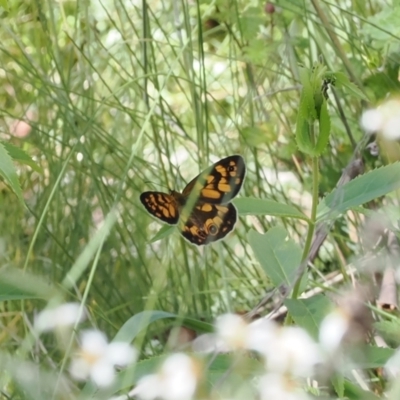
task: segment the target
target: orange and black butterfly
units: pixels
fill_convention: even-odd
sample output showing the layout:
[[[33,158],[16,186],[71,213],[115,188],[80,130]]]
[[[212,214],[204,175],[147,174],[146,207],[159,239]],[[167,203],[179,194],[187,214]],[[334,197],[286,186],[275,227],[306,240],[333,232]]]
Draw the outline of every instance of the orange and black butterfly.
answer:
[[[150,214],[171,225],[178,225],[182,235],[189,241],[197,245],[204,245],[224,238],[234,227],[237,220],[237,211],[234,205],[229,202],[240,192],[246,173],[246,167],[243,158],[239,155],[233,155],[220,160],[205,170],[192,180],[184,189],[182,193],[173,190],[169,193],[157,192],[145,192],[140,195],[140,200]]]

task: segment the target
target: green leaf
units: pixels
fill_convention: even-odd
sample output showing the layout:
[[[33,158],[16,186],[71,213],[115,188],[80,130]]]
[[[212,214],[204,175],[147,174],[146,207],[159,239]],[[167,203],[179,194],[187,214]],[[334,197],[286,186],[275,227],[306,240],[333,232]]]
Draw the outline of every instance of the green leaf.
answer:
[[[163,225],[159,231],[151,238],[150,242],[153,243],[160,240],[165,238],[171,235],[173,232],[175,228],[175,226],[167,225]]]
[[[369,172],[354,179],[344,185],[337,188],[330,193],[318,207],[318,220],[328,217],[335,216],[339,213],[343,213],[349,209],[356,207],[400,188],[400,163],[395,163]]]
[[[299,150],[311,156],[316,157],[320,156],[325,150],[329,141],[330,130],[331,126],[327,103],[321,88],[324,80],[332,77],[332,74],[327,72],[325,66],[319,63],[316,63],[311,73],[305,69],[300,69],[300,79],[303,86],[302,91],[296,127],[296,140]],[[314,125],[318,122],[318,129]]]
[[[354,96],[356,98],[367,101],[369,100],[366,96],[354,83],[350,82],[349,78],[343,73],[339,72],[337,72],[332,75],[335,77],[335,84],[338,88],[342,87],[347,89],[350,94]]]
[[[366,40],[372,43],[377,50],[385,49],[388,53],[393,46],[398,46],[398,39],[400,35],[400,27],[398,23],[400,16],[400,7],[383,7],[383,10],[369,17],[361,29],[361,33],[365,36],[367,36]]]
[[[158,320],[165,319],[175,318],[178,316],[176,314],[160,311],[154,310],[156,311],[144,311],[137,314],[128,319],[120,329],[113,340],[113,341],[118,342],[132,342],[140,332],[148,327],[152,323]]]
[[[6,150],[12,158],[13,159],[31,167],[34,170],[40,173],[44,172],[43,171],[42,168],[35,163],[29,155],[20,148],[13,145],[9,143],[4,142],[1,144],[3,144]]]
[[[273,284],[277,287],[284,283],[288,286],[292,285],[297,277],[296,273],[301,261],[301,248],[291,239],[287,240],[288,233],[283,227],[274,227],[265,234],[261,234],[251,229],[247,237],[257,259],[267,275],[271,280]]]
[[[252,146],[256,147],[267,142],[268,137],[265,131],[259,127],[253,126],[243,128],[240,132],[241,136],[245,141],[248,146]]]
[[[210,324],[190,318],[183,318],[179,315],[157,310],[152,311],[143,311],[133,316],[127,320],[118,332],[113,341],[117,341],[130,342],[134,340],[140,332],[148,327],[153,322],[164,319],[178,319],[183,325],[201,332],[212,332],[214,327]]]
[[[5,268],[0,271],[0,301],[5,301],[27,299],[40,299],[49,300],[57,294],[56,288],[44,282],[44,279],[32,274],[24,272],[22,270],[10,268]]]
[[[260,63],[265,62],[266,55],[267,49],[265,45],[265,40],[259,39],[253,37],[248,43],[247,45],[243,46],[242,50],[243,58],[246,61],[253,63]]]
[[[302,91],[299,110],[302,114],[305,119],[311,122],[317,119],[316,108],[314,94],[313,82],[311,80],[311,75],[309,70],[301,67],[299,71],[300,75],[300,79],[302,84]]]
[[[315,339],[318,339],[319,327],[323,319],[333,306],[332,302],[324,295],[316,295],[307,299],[286,299],[284,304],[285,304],[290,314],[297,325],[307,330],[310,335]]]
[[[10,11],[9,10],[8,0],[0,0],[0,7],[3,7],[6,11]]]
[[[398,318],[393,320],[388,320],[376,322],[374,323],[374,327],[385,340],[396,347],[400,346],[400,322]]]
[[[376,368],[383,367],[389,359],[394,355],[396,350],[390,348],[386,348],[368,345],[363,348],[362,355],[365,360],[361,360],[359,364],[361,368]]]
[[[242,13],[240,15],[238,19],[238,23],[240,27],[243,38],[247,40],[251,43],[253,41],[257,38],[260,27],[264,25],[266,19],[261,15],[258,7],[249,7]],[[265,42],[264,40],[264,50],[265,48]]]
[[[89,264],[92,259],[98,251],[103,245],[112,228],[116,221],[117,217],[115,210],[116,209],[112,209],[107,215],[103,223],[98,230],[97,230],[74,263],[67,273],[62,282],[62,286],[67,289],[69,289],[74,286],[79,279],[89,266]]]
[[[311,143],[309,134],[310,130],[310,124],[300,110],[297,116],[296,129],[296,142],[298,147],[301,152],[308,154],[313,154],[313,147]]]
[[[246,198],[240,198],[233,201],[234,205],[237,207],[239,214],[244,215],[269,215],[281,217],[298,218],[296,219],[308,220],[307,216],[304,215],[301,211],[294,207],[290,205],[283,204],[272,200],[262,199],[248,197]]]
[[[17,196],[21,204],[25,205],[24,202],[18,176],[11,157],[10,156],[3,143],[0,143],[0,174],[9,185],[14,192]]]
[[[261,361],[251,357],[247,354],[243,353],[240,357],[240,361],[237,354],[218,354],[216,357],[208,355],[206,358],[208,359],[207,365],[209,366],[207,372],[208,372],[207,377],[211,383],[216,383],[230,370],[234,372],[239,370],[242,376],[247,376],[254,377],[257,375],[261,375],[265,370],[263,365]],[[240,363],[240,368],[232,369],[233,365],[238,364],[238,360]]]
[[[35,360],[35,362],[28,361],[19,356],[19,352],[13,351],[11,355],[4,352],[0,352],[0,364],[3,371],[7,371],[8,379],[12,382],[13,390],[18,387],[17,392],[24,395],[13,396],[1,396],[2,399],[9,398],[22,398],[26,400],[30,400],[58,398],[65,398],[65,388],[69,387],[69,379],[63,374],[53,368],[47,370]]]
[[[344,398],[354,400],[378,400],[382,398],[375,395],[370,391],[367,391],[362,389],[356,384],[345,379],[344,384]]]
[[[338,373],[331,377],[331,382],[337,395],[341,398],[344,396],[344,378],[342,374]]]
[[[313,89],[310,81],[309,70],[300,67],[300,77],[302,85],[303,85],[302,90],[296,124],[296,140],[299,150],[307,154],[312,154],[315,145],[311,142],[310,133],[310,126],[316,118],[315,106]]]
[[[320,112],[319,123],[319,132],[315,149],[313,156],[319,156],[325,151],[328,144],[331,126],[330,117],[327,106],[327,101],[323,98]]]

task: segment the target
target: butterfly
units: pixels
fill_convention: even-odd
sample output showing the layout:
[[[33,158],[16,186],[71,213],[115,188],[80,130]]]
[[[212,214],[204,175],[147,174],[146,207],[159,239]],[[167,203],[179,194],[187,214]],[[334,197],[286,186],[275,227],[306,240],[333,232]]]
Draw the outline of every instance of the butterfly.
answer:
[[[239,192],[245,179],[246,169],[244,159],[239,155],[233,155],[220,160],[202,172],[185,187],[182,193],[172,190],[168,193],[150,191],[140,194],[140,201],[151,215],[171,225],[177,225],[184,238],[196,245],[204,245],[224,238],[234,227],[237,220],[237,211],[234,205],[230,202]]]

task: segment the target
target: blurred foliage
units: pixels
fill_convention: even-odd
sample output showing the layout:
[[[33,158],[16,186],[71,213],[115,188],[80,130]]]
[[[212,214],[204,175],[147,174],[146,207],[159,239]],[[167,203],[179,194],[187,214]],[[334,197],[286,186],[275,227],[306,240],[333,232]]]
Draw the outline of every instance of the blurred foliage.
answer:
[[[6,0],[0,2],[1,33],[0,54],[0,139],[27,153],[38,167],[14,160],[27,208],[21,205],[8,185],[0,182],[0,267],[21,269],[60,289],[65,300],[81,302],[84,297],[91,316],[87,324],[104,330],[111,338],[133,314],[154,309],[210,322],[218,314],[229,311],[249,312],[273,285],[265,275],[245,236],[251,227],[263,232],[274,226],[285,227],[293,241],[303,248],[307,227],[296,219],[243,215],[228,239],[199,249],[184,241],[177,231],[163,240],[151,241],[160,228],[138,201],[141,191],[180,189],[203,169],[220,158],[239,152],[246,159],[248,174],[240,195],[272,200],[293,206],[309,216],[313,174],[311,159],[299,151],[295,138],[301,91],[300,67],[310,71],[318,60],[332,73],[341,73],[370,100],[366,102],[345,86],[329,86],[327,106],[331,122],[328,148],[318,161],[320,173],[319,192],[321,196],[333,190],[364,134],[358,123],[362,110],[399,91],[399,5],[388,6],[381,1],[359,2],[276,1],[274,12],[266,12],[264,1],[124,1],[120,0],[55,2]],[[318,268],[326,274],[334,271],[360,250],[358,218],[342,219],[337,222],[309,276],[319,280]],[[34,315],[44,307],[43,299],[1,302],[2,343],[9,348],[19,347]],[[83,263],[74,285],[64,285],[65,279],[111,210],[118,214],[103,243],[90,248],[94,258]],[[153,339],[165,343],[165,331],[172,322],[151,326],[145,342],[148,351],[160,352]],[[10,315],[23,315],[9,332]],[[28,134],[19,131],[21,121],[29,125]],[[365,168],[374,168],[375,158]]]

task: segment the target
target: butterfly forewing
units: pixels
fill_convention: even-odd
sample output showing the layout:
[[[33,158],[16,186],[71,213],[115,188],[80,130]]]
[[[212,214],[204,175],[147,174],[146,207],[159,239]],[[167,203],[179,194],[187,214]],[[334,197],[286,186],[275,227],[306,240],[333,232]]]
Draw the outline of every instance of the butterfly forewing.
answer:
[[[145,192],[140,195],[140,199],[142,203],[150,214],[169,224],[177,224],[179,219],[179,209],[177,205],[176,199],[170,194],[159,192]]]
[[[245,164],[243,158],[239,155],[233,155],[221,160],[205,170],[188,184],[185,188],[182,194],[188,197],[194,197],[198,201],[207,202],[213,204],[225,204],[232,200],[239,192],[244,180],[246,172]]]

